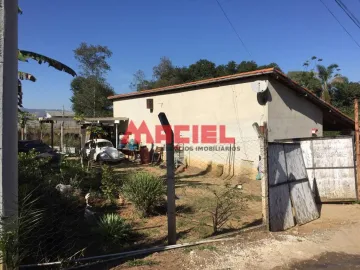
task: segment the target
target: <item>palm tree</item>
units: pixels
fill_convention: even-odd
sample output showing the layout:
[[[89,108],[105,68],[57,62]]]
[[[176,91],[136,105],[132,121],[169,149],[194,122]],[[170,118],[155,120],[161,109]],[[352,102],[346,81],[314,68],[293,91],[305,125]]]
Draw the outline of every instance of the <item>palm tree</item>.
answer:
[[[332,64],[327,67],[323,65],[317,65],[317,75],[321,82],[322,86],[321,98],[326,101],[330,103],[331,99],[330,95],[330,91],[332,88],[331,84],[341,76],[337,72],[334,76],[335,71],[340,71],[339,66],[336,64]]]

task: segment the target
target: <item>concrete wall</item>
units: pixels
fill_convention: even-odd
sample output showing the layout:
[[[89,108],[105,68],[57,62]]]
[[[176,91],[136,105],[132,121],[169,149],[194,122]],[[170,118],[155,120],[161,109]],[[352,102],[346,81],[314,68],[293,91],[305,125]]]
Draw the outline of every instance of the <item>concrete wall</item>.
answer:
[[[262,123],[267,120],[267,106],[259,104],[256,93],[252,91],[250,81],[239,83],[207,87],[194,90],[181,91],[173,93],[155,95],[148,97],[137,97],[114,101],[114,117],[127,117],[139,126],[142,121],[145,121],[152,135],[155,136],[155,125],[159,125],[158,113],[164,112],[167,116],[171,125],[226,125],[226,136],[235,138],[236,146],[240,147],[240,151],[235,151],[234,162],[238,174],[240,168],[249,166],[253,168],[258,165],[259,150],[259,144],[257,135],[252,126],[254,122]],[[194,151],[185,151],[185,156],[190,166],[205,167],[210,160],[215,164],[222,164],[226,165],[229,161],[229,157],[230,151]],[[154,109],[152,113],[146,107],[146,98],[153,98]],[[185,146],[209,146],[209,144],[204,145],[191,143]],[[182,132],[182,136],[191,137],[191,132]],[[145,138],[141,139],[144,143]]]
[[[320,138],[323,134],[323,113],[318,107],[306,99],[306,97],[298,95],[295,91],[280,83],[274,80],[270,80],[269,87],[270,95],[268,105],[268,120],[269,142],[278,139],[312,137],[311,130],[315,128],[319,129],[317,134]]]

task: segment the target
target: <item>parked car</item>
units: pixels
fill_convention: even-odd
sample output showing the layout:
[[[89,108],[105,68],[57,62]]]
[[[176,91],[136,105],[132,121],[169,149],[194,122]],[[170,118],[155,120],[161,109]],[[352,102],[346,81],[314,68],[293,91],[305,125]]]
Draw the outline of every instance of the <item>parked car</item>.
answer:
[[[21,153],[27,153],[31,151],[32,150],[36,150],[34,151],[38,152],[37,158],[48,158],[50,163],[55,164],[59,164],[61,159],[61,155],[55,150],[48,145],[39,140],[24,140],[22,141],[18,141],[18,152]]]
[[[109,140],[103,139],[93,139],[95,140],[90,140],[86,142],[84,147],[81,152],[82,155],[84,159],[93,159],[93,161],[104,162],[118,162],[124,159],[125,158],[124,154],[118,151]]]

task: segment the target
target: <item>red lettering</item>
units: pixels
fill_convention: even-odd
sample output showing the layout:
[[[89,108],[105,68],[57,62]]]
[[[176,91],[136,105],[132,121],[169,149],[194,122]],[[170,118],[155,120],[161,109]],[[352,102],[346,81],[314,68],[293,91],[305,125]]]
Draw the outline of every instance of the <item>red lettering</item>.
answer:
[[[156,136],[155,134],[156,142],[158,143],[162,143],[162,141],[165,141],[167,145],[168,144],[171,143],[173,134],[172,131],[171,127],[170,125],[166,125],[162,126],[161,125],[157,125],[156,128]]]
[[[162,126],[160,125],[156,125],[156,126],[155,130],[156,128],[155,135],[156,143],[161,143],[162,141],[166,141],[166,135]]]
[[[216,126],[214,125],[204,125],[202,126],[201,127],[201,142],[204,143],[215,143],[217,142],[216,137]]]
[[[148,144],[152,144],[154,141],[148,128],[144,120],[142,122],[139,128],[136,127],[133,121],[130,121],[126,132],[122,140],[127,140],[130,134],[134,134],[135,140],[136,141],[139,143],[141,142],[141,135],[144,134],[146,135],[146,143]]]
[[[226,134],[226,126],[224,125],[220,125],[220,143],[224,143],[224,144],[226,143],[233,144],[235,143],[235,139],[234,137],[228,138],[227,139],[225,132]]]
[[[198,126],[196,125],[192,127],[192,141],[195,145],[196,144],[199,142],[198,139]]]
[[[181,131],[189,131],[190,127],[187,125],[176,125],[174,128],[174,142],[178,144],[179,143],[184,143],[188,144],[190,143],[190,139],[187,137],[181,137]]]

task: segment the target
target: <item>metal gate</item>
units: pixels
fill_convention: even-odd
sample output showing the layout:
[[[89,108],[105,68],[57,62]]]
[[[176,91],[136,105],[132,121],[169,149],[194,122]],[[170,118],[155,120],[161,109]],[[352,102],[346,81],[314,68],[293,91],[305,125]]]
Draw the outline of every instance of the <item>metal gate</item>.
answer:
[[[269,143],[268,150],[268,172],[269,194],[269,216],[270,230],[275,231],[285,230],[295,226],[295,222],[300,225],[311,221],[318,218],[319,214],[313,195],[311,191],[302,153],[299,143]]]
[[[356,183],[356,174],[353,136],[342,136],[340,137],[301,139],[300,143],[306,169],[312,191],[317,199],[322,202],[347,201],[353,201],[357,200]]]

